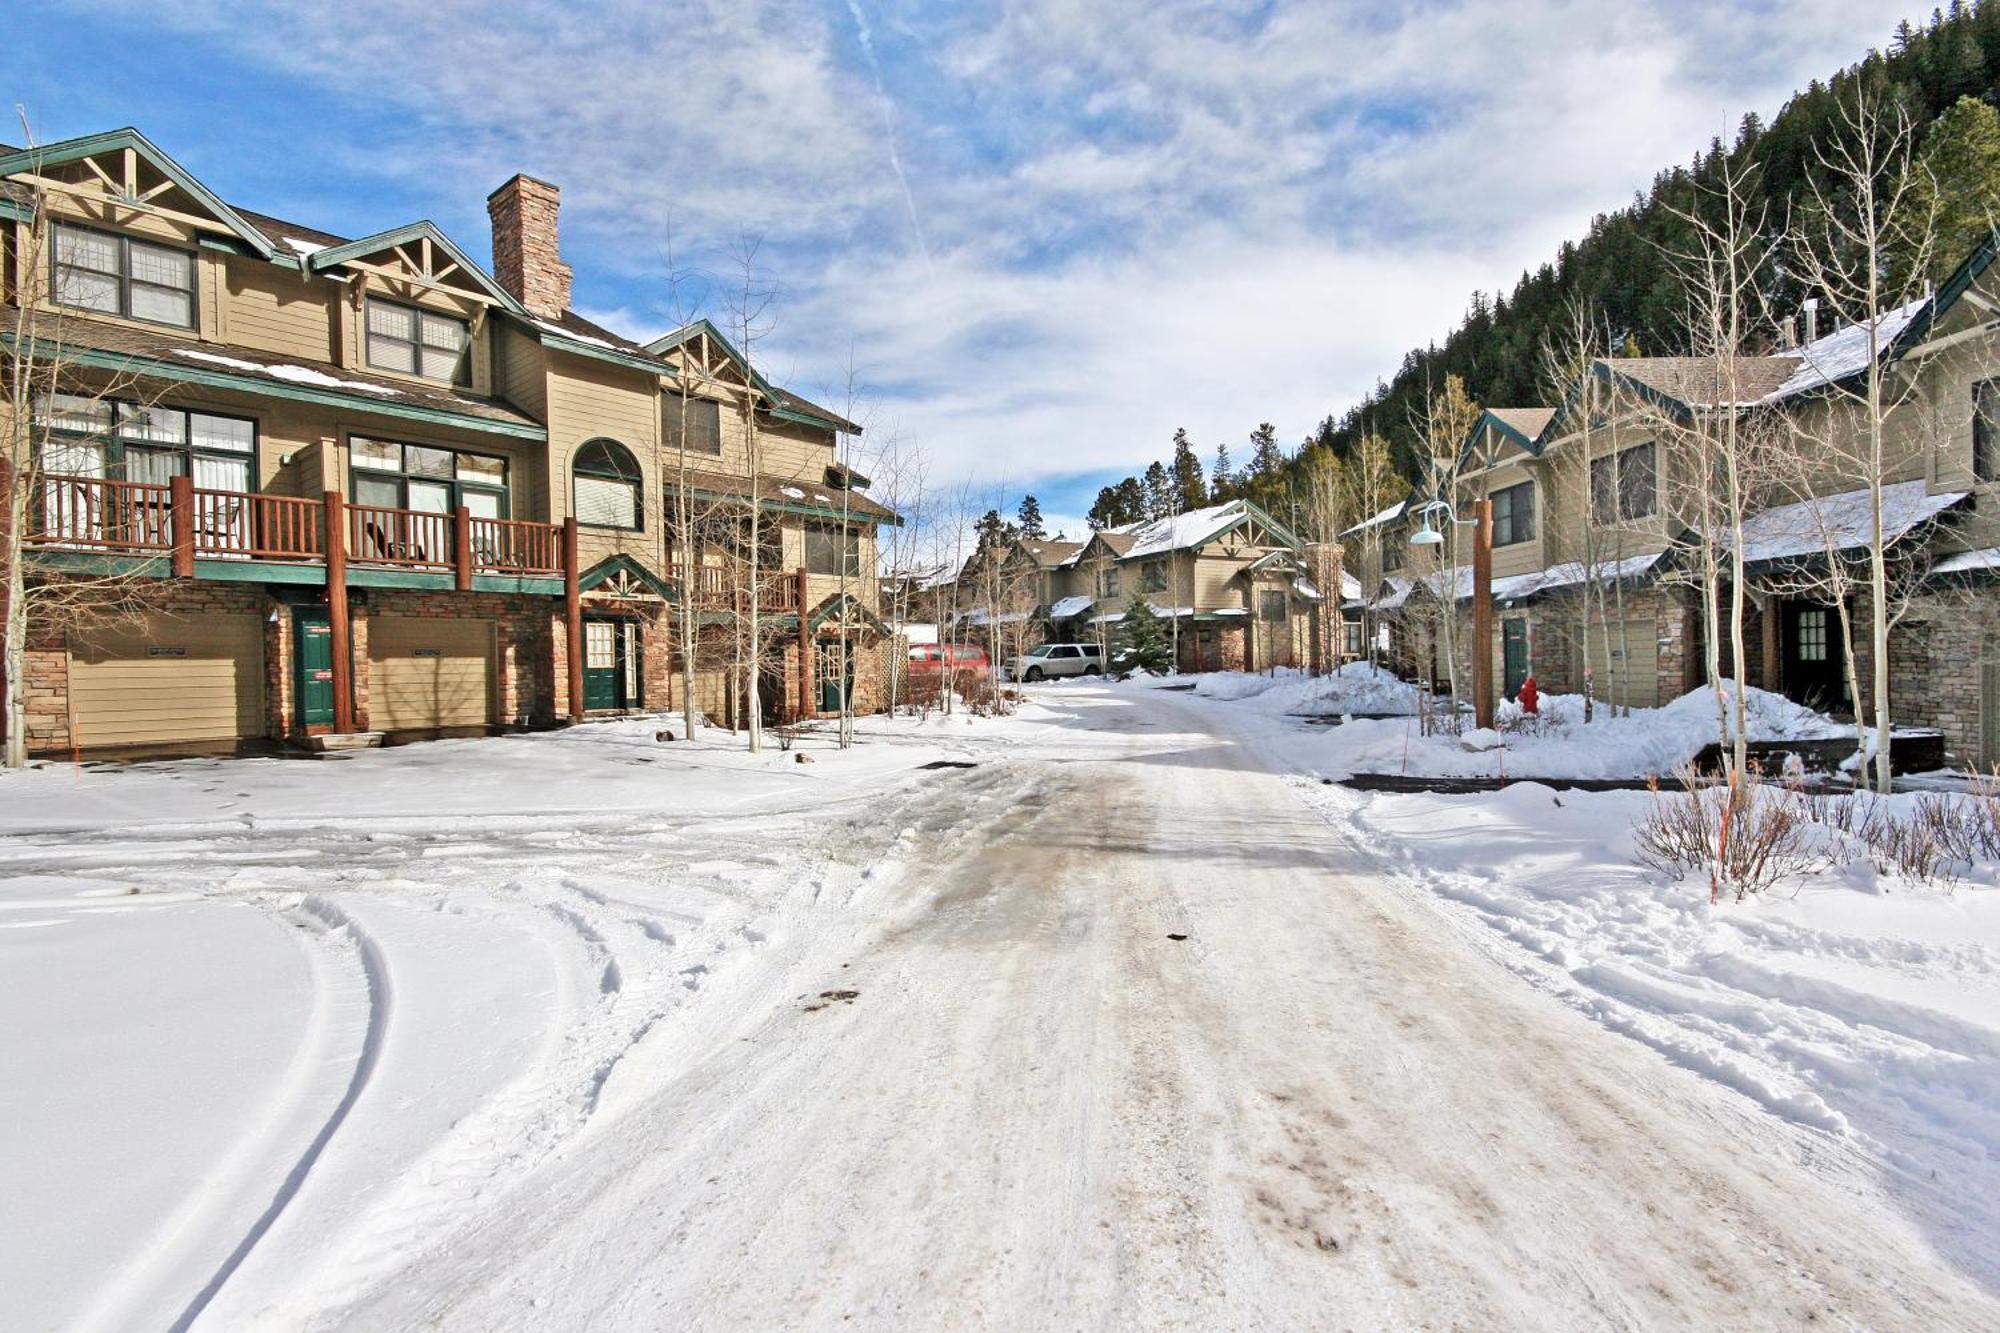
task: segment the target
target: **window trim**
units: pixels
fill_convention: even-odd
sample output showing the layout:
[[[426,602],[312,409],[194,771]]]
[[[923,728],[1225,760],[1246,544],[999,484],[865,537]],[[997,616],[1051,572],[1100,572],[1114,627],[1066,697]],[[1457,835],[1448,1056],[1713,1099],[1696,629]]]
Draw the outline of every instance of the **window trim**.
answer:
[[[861,570],[861,530],[858,526],[833,522],[808,520],[803,526],[802,564],[809,577],[859,578]],[[852,568],[848,571],[815,569],[813,565],[813,537],[817,534],[831,534],[839,546],[840,563],[851,563]]]
[[[2000,377],[1977,380],[1972,386],[1973,399],[1971,472],[1975,482],[1987,483],[2000,481]],[[1982,396],[1990,396],[1993,400],[1990,411],[1982,409]],[[1982,467],[1982,453],[1986,459],[1986,466]]]
[[[1495,490],[1487,497],[1494,507],[1493,532],[1493,545],[1496,549],[1520,544],[1534,540],[1536,535],[1535,525],[1537,520],[1535,486],[1531,479]],[[1504,541],[1501,536],[1499,502],[1503,496],[1508,497],[1507,526],[1508,535]],[[1522,514],[1517,499],[1524,491],[1527,497],[1525,533],[1520,531]]]
[[[126,233],[62,219],[51,220],[51,237],[48,279],[48,299],[53,305],[91,315],[112,317],[150,326],[193,332],[200,331],[200,279],[198,250],[149,237],[136,237]],[[59,274],[64,267],[59,233],[65,230],[89,234],[109,239],[117,243],[119,271],[115,276],[119,298],[119,310],[112,312],[61,300]],[[159,290],[178,290],[132,277],[131,248],[133,241],[182,254],[188,262],[188,323],[180,324],[146,318],[132,313],[131,291],[134,283]]]
[[[669,390],[662,393],[662,439],[667,447],[677,452],[702,457],[722,458],[723,451],[721,402],[693,394],[679,394]],[[683,421],[677,400],[685,401],[691,409],[697,404],[704,405],[715,413],[714,450],[687,448],[685,433],[681,433]]]
[[[394,479],[398,484],[399,502],[390,508],[410,511],[408,484],[413,478],[422,483],[447,485],[451,494],[450,513],[463,506],[466,490],[495,495],[499,501],[499,519],[504,521],[512,519],[512,459],[507,455],[409,440],[388,438],[363,432],[350,432],[346,439],[348,484],[347,491],[349,503],[364,504],[357,496],[358,482],[364,477],[380,480]],[[396,471],[355,466],[353,445],[356,440],[369,440],[382,445],[392,445],[403,451]],[[413,448],[449,453],[454,457],[453,475],[450,479],[411,474],[406,452]],[[498,487],[479,482],[466,482],[457,475],[456,459],[461,455],[496,460],[502,464],[505,481]]]
[[[600,435],[590,437],[579,444],[571,456],[568,469],[570,481],[569,494],[571,516],[577,516],[576,480],[580,476],[602,481],[611,481],[632,486],[634,523],[630,526],[589,522],[577,517],[578,526],[596,531],[619,532],[646,532],[646,514],[643,472],[636,453],[615,438]],[[606,470],[579,468],[578,459],[593,445],[605,445],[620,452],[632,468],[632,476],[627,476]]]
[[[470,320],[417,304],[397,300],[370,292],[364,298],[360,333],[363,364],[365,368],[391,374],[408,376],[428,383],[445,384],[458,388],[470,388],[472,384],[472,364],[475,341]],[[449,321],[461,327],[465,336],[458,372],[448,378],[427,375],[422,372],[424,347],[431,346],[423,342],[423,321],[426,316],[439,320]],[[369,319],[369,309],[375,305],[411,312],[416,320],[414,341],[374,332]],[[405,343],[412,349],[412,369],[383,365],[373,360],[372,343],[377,336],[391,342]]]
[[[131,480],[125,476],[126,448],[180,453],[189,469],[184,475],[193,476],[192,467],[195,458],[247,462],[248,487],[244,494],[261,494],[261,423],[256,417],[198,407],[185,407],[167,403],[143,404],[124,398],[95,398],[87,401],[109,405],[112,414],[108,428],[100,434],[42,425],[39,420],[32,419],[38,463],[42,448],[51,437],[103,443],[106,479]],[[177,412],[183,417],[183,437],[178,443],[128,439],[119,429],[120,408],[135,408],[149,412]],[[193,441],[192,416],[197,415],[244,423],[252,428],[249,451],[236,451],[198,448]],[[35,408],[32,416],[39,418],[45,409]]]

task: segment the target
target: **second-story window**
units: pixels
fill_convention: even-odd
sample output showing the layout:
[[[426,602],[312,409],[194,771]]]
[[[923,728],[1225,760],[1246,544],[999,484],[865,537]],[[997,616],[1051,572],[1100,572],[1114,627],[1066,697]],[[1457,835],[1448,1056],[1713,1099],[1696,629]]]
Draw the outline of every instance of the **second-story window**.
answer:
[[[470,333],[467,321],[426,309],[370,298],[366,305],[368,366],[463,386],[470,383]]]
[[[858,529],[831,524],[807,523],[805,530],[805,558],[807,573],[817,575],[840,575],[857,576],[860,572],[860,543]]]
[[[1392,530],[1382,539],[1381,566],[1384,573],[1400,570],[1404,565],[1407,534]]]
[[[1591,460],[1590,473],[1592,516],[1597,523],[1604,524],[1638,519],[1654,514],[1657,508],[1657,479],[1655,446],[1650,442]]]
[[[1112,566],[1104,569],[1101,576],[1101,597],[1115,597],[1119,595],[1121,576],[1118,567]]]
[[[1494,492],[1491,497],[1493,530],[1491,539],[1496,547],[1509,545],[1531,540],[1535,534],[1535,496],[1532,482],[1525,482]]]
[[[1985,380],[1974,385],[1973,445],[1972,460],[1975,479],[1984,482],[2000,480],[2000,380]]]
[[[721,452],[720,404],[712,400],[668,394],[663,397],[663,437],[668,447],[686,452],[719,456]]]
[[[601,438],[588,441],[578,449],[572,464],[575,517],[580,525],[636,531],[642,527],[642,484],[640,470],[631,453],[615,441]]]
[[[506,458],[356,436],[349,438],[353,501],[362,505],[445,514],[462,505],[474,518],[508,518],[507,462]]]
[[[194,327],[194,256],[187,251],[118,234],[58,223],[53,228],[52,294],[57,304],[180,328]]]
[[[1167,591],[1167,568],[1165,560],[1153,560],[1141,565],[1140,590],[1147,593],[1158,593]]]

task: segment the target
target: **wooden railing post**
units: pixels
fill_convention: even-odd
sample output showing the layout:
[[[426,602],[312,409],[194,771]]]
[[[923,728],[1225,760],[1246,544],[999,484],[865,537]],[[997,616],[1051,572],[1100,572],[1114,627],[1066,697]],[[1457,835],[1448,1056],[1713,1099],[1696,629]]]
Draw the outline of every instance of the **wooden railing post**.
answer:
[[[351,628],[347,590],[347,520],[343,495],[335,489],[324,491],[326,588],[331,644],[334,719],[333,731],[344,734],[353,732],[355,725]]]
[[[572,722],[582,721],[585,713],[583,643],[580,582],[578,527],[576,519],[572,516],[565,518],[563,526],[563,565],[566,619],[568,712]]]
[[[192,477],[184,474],[170,478],[170,519],[172,526],[172,546],[171,569],[173,576],[180,578],[192,578],[194,574],[195,546],[195,506]]]
[[[797,633],[800,656],[800,690],[799,713],[802,718],[814,716],[814,684],[815,664],[812,651],[812,639],[806,616],[807,572],[803,566],[796,571],[796,597]]]
[[[456,591],[469,593],[472,589],[473,569],[473,554],[469,510],[461,504],[453,510],[452,519],[454,566]]]

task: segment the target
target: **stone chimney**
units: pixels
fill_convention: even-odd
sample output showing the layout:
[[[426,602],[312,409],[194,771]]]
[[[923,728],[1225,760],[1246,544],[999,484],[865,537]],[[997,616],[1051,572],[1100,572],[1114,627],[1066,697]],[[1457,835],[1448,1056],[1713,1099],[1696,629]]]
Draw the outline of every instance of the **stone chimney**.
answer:
[[[492,229],[494,274],[501,286],[515,296],[536,318],[557,321],[570,305],[572,270],[559,256],[558,231],[559,187],[519,173],[491,194],[487,200]]]

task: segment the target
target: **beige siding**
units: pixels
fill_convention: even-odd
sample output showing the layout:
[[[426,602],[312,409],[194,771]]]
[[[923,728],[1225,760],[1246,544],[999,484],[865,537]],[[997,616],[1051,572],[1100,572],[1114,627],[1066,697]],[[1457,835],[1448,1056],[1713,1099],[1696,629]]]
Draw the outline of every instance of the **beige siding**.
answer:
[[[324,362],[336,359],[332,309],[343,288],[333,281],[279,269],[254,258],[232,257],[226,262],[227,302],[225,321],[229,343],[272,354]]]
[[[73,734],[84,748],[233,741],[262,734],[264,676],[262,619],[252,613],[217,614],[195,617],[149,616],[143,625],[104,629],[71,637],[69,673]]]
[[[1660,703],[1657,670],[1658,646],[1656,621],[1650,619],[1634,619],[1621,622],[1609,622],[1605,628],[1590,634],[1589,657],[1596,693],[1612,702],[1637,707],[1654,707]]]
[[[424,730],[483,727],[492,716],[493,625],[485,620],[420,617],[384,617],[371,622],[368,629],[370,726],[381,731]]]

